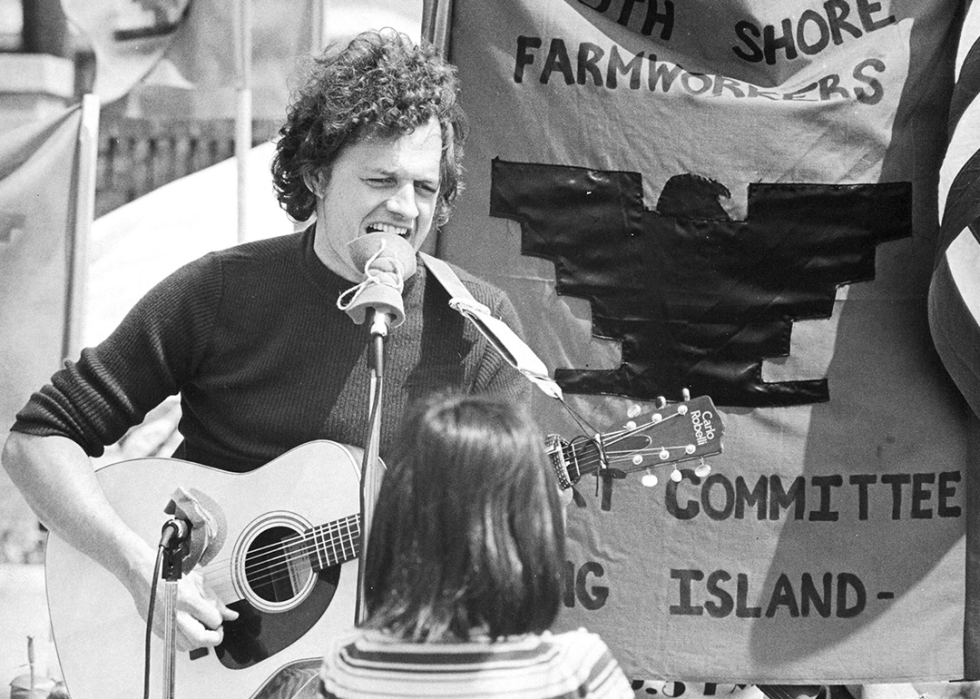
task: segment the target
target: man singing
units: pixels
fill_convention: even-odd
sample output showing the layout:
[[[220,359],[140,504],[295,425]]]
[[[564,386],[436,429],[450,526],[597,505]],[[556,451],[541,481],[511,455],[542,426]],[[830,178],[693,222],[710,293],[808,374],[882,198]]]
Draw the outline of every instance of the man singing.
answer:
[[[459,160],[465,127],[454,70],[429,47],[414,45],[406,36],[387,31],[362,33],[345,46],[329,49],[314,61],[308,79],[289,108],[272,168],[280,205],[296,220],[316,219],[304,232],[246,244],[212,253],[177,270],[143,297],[108,339],[69,362],[21,409],[3,453],[3,465],[43,523],[61,538],[109,570],[126,588],[145,617],[157,551],[122,522],[105,497],[89,463],[169,395],[180,393],[182,443],[174,456],[228,471],[251,471],[306,441],[322,439],[363,446],[369,403],[371,335],[337,306],[338,297],[365,278],[348,251],[349,241],[378,231],[406,239],[417,252],[433,228],[444,223],[461,184]],[[389,333],[386,349],[381,457],[389,451],[407,403],[446,387],[528,400],[529,386],[448,303],[448,294],[420,263],[417,273],[403,281],[404,323]],[[218,645],[223,639],[222,622],[236,618],[194,572],[179,581],[176,646],[181,650]],[[460,271],[465,287],[497,317],[516,328],[516,311],[501,291]]]

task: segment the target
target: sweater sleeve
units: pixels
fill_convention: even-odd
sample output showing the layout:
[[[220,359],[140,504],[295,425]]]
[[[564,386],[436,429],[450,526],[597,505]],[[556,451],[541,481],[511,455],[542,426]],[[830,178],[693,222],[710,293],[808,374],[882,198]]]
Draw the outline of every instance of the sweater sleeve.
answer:
[[[101,456],[106,445],[114,443],[131,427],[140,423],[147,413],[191,379],[209,343],[222,289],[221,262],[215,255],[208,255],[182,267],[157,284],[133,307],[113,333],[96,347],[83,349],[77,361],[66,361],[63,369],[54,374],[50,383],[34,394],[19,414],[11,430],[40,436],[59,435],[76,441],[89,456]]]

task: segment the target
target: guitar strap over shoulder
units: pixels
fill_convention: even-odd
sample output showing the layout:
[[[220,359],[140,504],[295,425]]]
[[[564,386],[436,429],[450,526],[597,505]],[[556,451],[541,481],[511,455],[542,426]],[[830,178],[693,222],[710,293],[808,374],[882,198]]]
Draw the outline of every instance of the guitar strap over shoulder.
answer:
[[[426,268],[446,290],[450,297],[449,305],[475,326],[506,362],[516,369],[548,396],[560,400],[562,396],[561,388],[549,375],[547,368],[543,362],[518,335],[502,321],[492,316],[490,310],[475,299],[449,265],[445,262],[425,253],[419,253]]]

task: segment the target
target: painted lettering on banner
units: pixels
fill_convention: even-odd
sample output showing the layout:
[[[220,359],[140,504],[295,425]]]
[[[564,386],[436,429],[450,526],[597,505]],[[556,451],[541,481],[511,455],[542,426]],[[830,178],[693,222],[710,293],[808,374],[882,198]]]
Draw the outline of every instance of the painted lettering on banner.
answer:
[[[867,58],[854,65],[849,73],[829,72],[795,89],[762,89],[754,84],[724,76],[690,71],[680,65],[658,60],[657,54],[640,51],[634,54],[615,44],[603,46],[593,42],[573,42],[560,37],[517,36],[513,75],[514,83],[522,84],[530,80],[545,85],[560,85],[614,89],[643,90],[666,94],[677,93],[714,98],[759,99],[778,101],[826,102],[834,100],[851,100],[864,105],[877,105],[884,97],[884,86],[881,78],[887,71],[886,65],[880,58]]]
[[[750,63],[764,62],[771,66],[782,60],[794,60],[801,56],[815,56],[829,48],[859,39],[896,23],[897,18],[884,3],[870,0],[831,0],[817,3],[795,15],[779,17],[770,22],[741,18],[735,20],[730,28],[730,34],[721,33],[722,40],[731,41],[731,50],[737,58]],[[674,37],[675,30],[694,25],[703,30],[703,23],[699,17],[682,14],[685,9],[698,7],[691,5],[678,5],[669,0],[579,0],[579,4],[641,35],[667,43]]]

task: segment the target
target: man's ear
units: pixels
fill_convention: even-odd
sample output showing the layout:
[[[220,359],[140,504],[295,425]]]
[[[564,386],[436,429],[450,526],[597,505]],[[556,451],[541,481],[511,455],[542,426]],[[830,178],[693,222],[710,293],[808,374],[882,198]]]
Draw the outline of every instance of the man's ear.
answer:
[[[316,196],[322,196],[322,192],[324,188],[325,182],[322,171],[316,171],[318,172],[303,174],[304,183],[311,193],[312,193]]]

